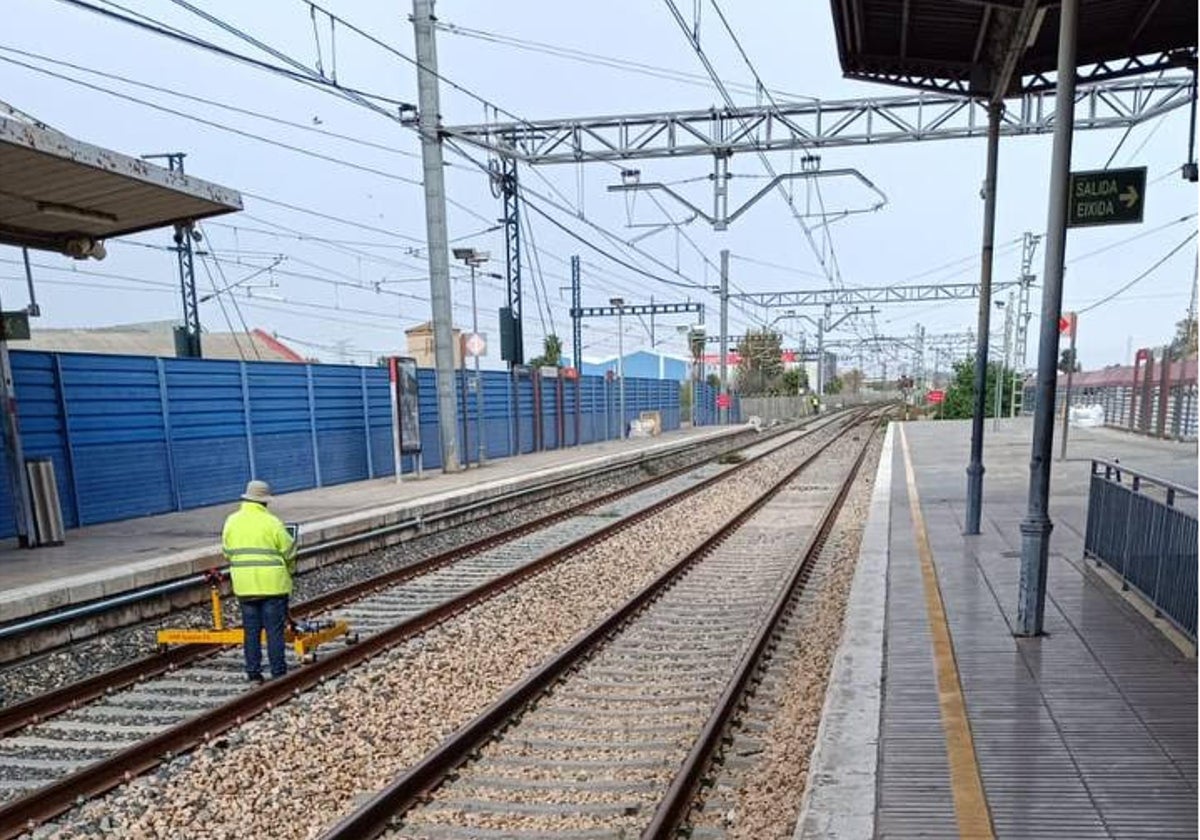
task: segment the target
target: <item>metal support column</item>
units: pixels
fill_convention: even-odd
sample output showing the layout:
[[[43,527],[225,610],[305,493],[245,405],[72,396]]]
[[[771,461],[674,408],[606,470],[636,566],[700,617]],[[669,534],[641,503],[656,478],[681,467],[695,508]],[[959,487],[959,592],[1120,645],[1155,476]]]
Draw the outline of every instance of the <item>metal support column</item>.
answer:
[[[13,373],[7,340],[0,336],[0,399],[3,403],[5,452],[9,471],[13,502],[13,511],[19,546],[25,548],[33,547],[37,544],[29,486],[25,473],[25,463],[20,431]]]
[[[572,342],[574,358],[574,366],[577,371],[582,372],[582,319],[580,311],[582,307],[581,298],[581,270],[580,259],[578,255],[573,255],[570,260],[571,274],[571,307],[572,329]]]
[[[500,187],[503,200],[503,224],[505,236],[506,256],[507,301],[512,323],[512,357],[509,365],[521,365],[525,363],[523,351],[523,334],[520,235],[520,223],[517,160],[505,156],[501,161]]]
[[[728,287],[729,249],[722,249],[720,253],[720,329],[719,360],[718,425],[724,425],[728,423],[729,413],[728,408],[721,405],[728,396],[727,371],[728,311],[729,294]]]
[[[989,118],[986,172],[984,188],[984,212],[978,316],[978,340],[976,348],[972,429],[967,489],[966,534],[975,535],[980,533],[983,476],[985,471],[983,463],[983,440],[986,403],[987,364],[990,322],[992,270],[994,243],[997,170],[1000,122],[1003,111],[1003,103],[993,102],[988,107]]]
[[[433,0],[413,0],[413,21],[418,68],[419,128],[421,136],[432,318],[433,323],[439,432],[443,472],[459,471],[456,436],[457,403],[454,385],[453,320],[449,271],[449,257],[442,147],[439,131],[440,113],[433,11]]]
[[[1071,150],[1073,133],[1079,0],[1062,0],[1058,50],[1055,122],[1049,195],[1036,400],[1031,457],[1027,515],[1020,525],[1022,540],[1018,606],[1017,636],[1035,636],[1042,634],[1049,542],[1052,525],[1048,511],[1053,439],[1054,404],[1059,344],[1058,320],[1061,308]]]

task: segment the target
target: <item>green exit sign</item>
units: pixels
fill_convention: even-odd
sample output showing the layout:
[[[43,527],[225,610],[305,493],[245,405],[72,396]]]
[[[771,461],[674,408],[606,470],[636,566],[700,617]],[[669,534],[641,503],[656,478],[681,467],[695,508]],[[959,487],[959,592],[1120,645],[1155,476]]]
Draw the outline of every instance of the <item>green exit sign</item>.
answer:
[[[29,314],[25,311],[2,311],[0,315],[0,340],[30,340]]]
[[[1070,177],[1067,227],[1135,223],[1142,223],[1145,203],[1146,167],[1124,169],[1104,170],[1071,173]]]

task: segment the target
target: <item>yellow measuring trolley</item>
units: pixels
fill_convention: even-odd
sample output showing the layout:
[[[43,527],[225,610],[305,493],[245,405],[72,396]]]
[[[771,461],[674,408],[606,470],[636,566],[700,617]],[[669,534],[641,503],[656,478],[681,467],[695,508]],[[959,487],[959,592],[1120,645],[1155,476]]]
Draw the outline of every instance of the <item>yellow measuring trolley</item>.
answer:
[[[205,574],[209,584],[212,615],[212,628],[171,628],[157,631],[156,640],[160,647],[187,644],[242,645],[244,641],[243,627],[226,627],[224,622],[220,589],[221,576],[218,570],[210,569]],[[310,662],[316,658],[316,650],[321,645],[343,637],[349,645],[358,641],[358,634],[351,634],[349,624],[343,620],[298,621],[289,618],[284,640],[291,645],[301,662]]]

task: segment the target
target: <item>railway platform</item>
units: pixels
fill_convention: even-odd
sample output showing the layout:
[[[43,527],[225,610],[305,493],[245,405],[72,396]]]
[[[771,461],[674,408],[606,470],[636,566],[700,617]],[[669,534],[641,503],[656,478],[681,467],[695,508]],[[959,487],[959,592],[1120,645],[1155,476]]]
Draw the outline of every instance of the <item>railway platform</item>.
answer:
[[[1195,487],[1197,445],[1145,439],[1106,429],[1071,429],[1068,459],[1053,462],[1050,549],[1044,637],[1015,638],[1022,520],[1026,509],[1031,420],[1020,418],[986,426],[982,535],[963,536],[970,421],[892,423],[883,452],[846,617],[843,639],[831,674],[824,716],[794,837],[826,840],[876,838],[1188,838],[1197,836],[1197,675],[1194,645],[1083,557],[1091,458],[1101,458]]]
[[[408,520],[433,518],[440,513],[474,503],[486,504],[531,488],[619,464],[628,464],[747,431],[746,425],[683,429],[648,438],[607,441],[489,461],[486,465],[448,474],[430,471],[418,478],[407,474],[399,484],[390,477],[276,495],[271,508],[282,520],[299,523],[304,543],[326,542]],[[22,549],[12,541],[0,548],[0,624],[185,577],[222,564],[219,541],[222,524],[235,502],[184,511],[89,526],[69,531],[64,546]]]

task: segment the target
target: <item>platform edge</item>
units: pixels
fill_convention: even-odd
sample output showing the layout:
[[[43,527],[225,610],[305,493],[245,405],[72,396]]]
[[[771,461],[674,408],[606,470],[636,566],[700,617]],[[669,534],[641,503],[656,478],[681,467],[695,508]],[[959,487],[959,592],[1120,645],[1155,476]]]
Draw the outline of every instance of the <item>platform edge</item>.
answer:
[[[887,570],[889,558],[890,510],[895,423],[890,423],[885,436],[844,621],[842,638],[833,664],[793,840],[863,840],[874,836],[883,669]]]

